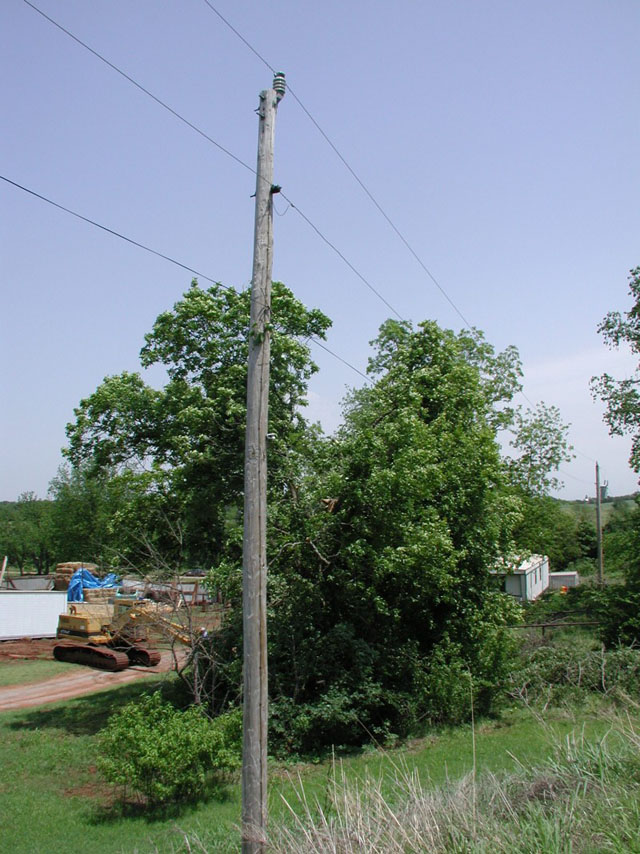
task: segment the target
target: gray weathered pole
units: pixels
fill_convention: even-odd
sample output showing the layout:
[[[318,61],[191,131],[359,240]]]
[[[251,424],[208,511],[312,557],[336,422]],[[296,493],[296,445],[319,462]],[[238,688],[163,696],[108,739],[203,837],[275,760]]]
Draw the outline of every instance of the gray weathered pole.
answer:
[[[251,292],[245,454],[243,568],[243,619],[244,689],[242,789],[242,854],[256,854],[265,850],[267,814],[267,734],[268,698],[266,592],[266,523],[267,507],[266,496],[267,464],[266,455],[270,346],[270,312],[273,236],[273,152],[276,108],[285,91],[284,74],[276,74],[272,88],[260,93],[253,269]]]
[[[595,465],[596,485],[596,516],[597,538],[598,581],[600,585],[604,585],[604,562],[602,538],[601,507],[601,499],[600,478],[599,465],[597,461]]]

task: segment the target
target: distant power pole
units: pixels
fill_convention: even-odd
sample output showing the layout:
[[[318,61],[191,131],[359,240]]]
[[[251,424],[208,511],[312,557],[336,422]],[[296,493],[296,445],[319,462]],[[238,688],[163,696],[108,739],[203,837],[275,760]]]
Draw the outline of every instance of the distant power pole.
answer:
[[[260,93],[253,267],[250,316],[245,454],[243,567],[243,619],[244,687],[242,787],[242,854],[262,854],[266,846],[267,802],[267,748],[268,690],[266,600],[266,529],[267,503],[266,499],[267,465],[266,455],[270,348],[270,311],[273,241],[273,218],[272,195],[277,190],[273,185],[273,153],[276,109],[285,92],[284,74],[279,73],[274,76],[273,87]]]
[[[597,538],[598,579],[600,585],[604,585],[604,569],[603,550],[602,535],[601,512],[601,501],[600,478],[599,465],[597,461],[595,465],[596,483],[596,516]]]

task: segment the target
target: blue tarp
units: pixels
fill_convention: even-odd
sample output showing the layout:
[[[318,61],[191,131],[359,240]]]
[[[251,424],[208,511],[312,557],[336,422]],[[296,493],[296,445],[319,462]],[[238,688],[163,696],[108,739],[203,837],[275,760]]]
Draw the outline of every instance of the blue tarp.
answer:
[[[83,592],[85,588],[114,588],[119,586],[119,578],[113,573],[108,574],[105,578],[99,579],[88,570],[84,568],[80,568],[73,573],[70,580],[68,589],[67,598],[68,602],[80,602],[84,601],[84,594]]]

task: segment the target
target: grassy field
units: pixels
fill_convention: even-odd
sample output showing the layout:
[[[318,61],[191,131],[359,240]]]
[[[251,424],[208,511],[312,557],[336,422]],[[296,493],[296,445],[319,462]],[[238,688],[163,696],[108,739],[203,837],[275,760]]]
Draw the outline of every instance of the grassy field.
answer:
[[[383,778],[365,778],[358,781],[338,770],[325,805],[307,805],[300,816],[272,828],[269,850],[291,854],[349,854],[359,852],[370,854],[530,854],[638,854],[640,850],[640,766],[638,729],[625,717],[612,721],[612,728],[599,736],[581,729],[556,742],[552,755],[534,766],[520,764],[514,772],[497,775],[484,772],[446,781],[437,787],[400,767]],[[210,851],[205,844],[196,850]]]
[[[113,710],[150,687],[130,684],[101,694],[27,711],[0,713],[0,835],[5,849],[13,854],[50,854],[61,850],[68,854],[84,854],[90,848],[106,854],[173,854],[190,851],[236,851],[240,808],[240,789],[237,779],[230,782],[222,799],[172,814],[151,816],[115,807],[112,790],[101,781],[95,769],[97,734]],[[610,727],[599,709],[575,715],[567,710],[548,712],[544,720],[522,708],[510,708],[497,720],[478,722],[473,734],[470,726],[438,731],[396,750],[382,751],[374,749],[340,760],[337,767],[331,761],[316,765],[272,765],[270,777],[270,819],[278,825],[288,820],[288,803],[304,817],[308,804],[313,815],[329,807],[337,773],[356,786],[363,780],[380,780],[380,791],[393,801],[398,773],[414,777],[430,790],[470,774],[509,773],[543,763],[569,734],[578,732],[588,737],[599,737]]]
[[[33,660],[29,661],[17,660],[12,662],[4,662],[0,667],[0,687],[39,682],[59,675],[73,669],[76,665],[50,660]]]
[[[562,501],[561,503],[565,512],[573,514],[579,519],[583,519],[594,525],[596,524],[596,506],[595,502],[586,503],[582,501]],[[626,497],[607,501],[601,504],[601,517],[602,525],[605,526],[616,511],[620,509],[631,510],[635,507],[635,499]]]

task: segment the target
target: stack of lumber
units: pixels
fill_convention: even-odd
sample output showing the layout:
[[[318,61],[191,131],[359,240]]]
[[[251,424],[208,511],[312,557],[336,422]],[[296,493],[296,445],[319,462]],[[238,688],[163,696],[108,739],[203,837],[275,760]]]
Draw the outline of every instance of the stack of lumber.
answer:
[[[109,588],[84,588],[83,593],[84,597],[84,601],[88,603],[105,602],[114,597],[117,588],[111,587]]]
[[[69,582],[73,574],[77,569],[84,568],[95,574],[97,568],[97,564],[80,562],[66,562],[57,565],[54,575],[54,590],[68,590]]]

